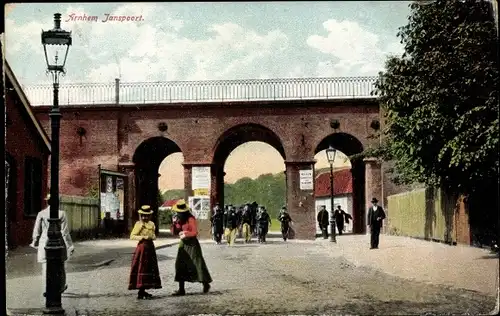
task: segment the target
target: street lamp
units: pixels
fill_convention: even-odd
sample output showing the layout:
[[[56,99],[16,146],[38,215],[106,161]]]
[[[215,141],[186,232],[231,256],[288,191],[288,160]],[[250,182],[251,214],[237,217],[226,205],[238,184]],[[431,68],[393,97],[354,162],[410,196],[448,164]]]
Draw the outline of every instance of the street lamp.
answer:
[[[335,227],[336,225],[334,213],[334,181],[333,166],[335,159],[336,153],[336,149],[331,146],[326,150],[326,152],[327,158],[330,165],[330,185],[331,205],[330,222],[331,230],[330,241],[332,242],[336,242],[336,229]]]
[[[61,297],[66,281],[64,262],[67,258],[66,247],[61,234],[61,225],[59,217],[59,148],[60,124],[61,114],[59,108],[59,76],[65,74],[64,68],[70,45],[72,44],[71,32],[63,31],[60,26],[61,22],[61,14],[57,12],[54,16],[54,29],[46,31],[42,31],[41,38],[44,49],[45,57],[47,65],[47,72],[52,75],[53,83],[53,106],[49,115],[51,120],[51,161],[50,214],[48,234],[48,240],[45,247],[47,264],[46,276],[46,305],[45,314],[64,314],[64,310],[61,303]],[[64,55],[64,59],[60,62],[59,50],[65,50]]]

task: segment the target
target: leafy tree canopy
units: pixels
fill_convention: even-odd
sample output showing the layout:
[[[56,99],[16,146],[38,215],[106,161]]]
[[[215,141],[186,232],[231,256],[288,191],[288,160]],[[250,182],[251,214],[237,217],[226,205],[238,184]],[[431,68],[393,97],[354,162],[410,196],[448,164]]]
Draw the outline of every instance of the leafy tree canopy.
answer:
[[[284,204],[286,200],[285,176],[282,172],[277,174],[265,174],[260,176],[254,180],[248,177],[241,178],[232,184],[224,183],[224,200],[226,204],[241,205],[248,202],[252,203],[255,201],[260,205],[264,205],[272,216],[276,215]],[[184,196],[184,190],[170,190],[163,193],[163,201],[180,198]]]
[[[394,159],[396,169],[402,183],[420,182],[430,185],[439,185],[458,193],[470,193],[488,179],[496,179],[498,175],[498,122],[498,65],[497,37],[489,3],[485,1],[456,1],[440,0],[426,5],[410,4],[411,12],[408,25],[400,28],[398,35],[405,51],[401,57],[392,57],[387,60],[384,73],[379,73],[375,93],[379,98],[385,114],[384,145],[373,153],[386,159]]]

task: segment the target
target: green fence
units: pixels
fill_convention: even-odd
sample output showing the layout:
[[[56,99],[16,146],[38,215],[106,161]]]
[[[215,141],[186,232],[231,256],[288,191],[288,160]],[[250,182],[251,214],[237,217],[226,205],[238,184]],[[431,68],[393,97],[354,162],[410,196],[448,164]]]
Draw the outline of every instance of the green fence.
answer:
[[[453,231],[453,224],[456,201],[451,197],[447,197],[442,190],[436,189],[424,188],[402,193],[394,195],[388,197],[388,230],[389,234],[421,238],[451,243],[456,242]]]
[[[65,211],[66,213],[69,229],[73,238],[86,238],[95,237],[99,230],[100,225],[98,217],[99,215],[99,199],[75,196],[60,196],[60,209]]]

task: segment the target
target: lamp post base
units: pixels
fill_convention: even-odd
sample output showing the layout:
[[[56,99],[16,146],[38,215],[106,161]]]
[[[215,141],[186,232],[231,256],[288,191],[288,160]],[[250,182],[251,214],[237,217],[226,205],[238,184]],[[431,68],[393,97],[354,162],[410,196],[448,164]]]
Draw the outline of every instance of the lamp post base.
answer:
[[[332,242],[336,243],[337,242],[336,239],[335,225],[336,225],[335,221],[332,221],[330,224],[331,227],[330,242]]]
[[[43,314],[46,315],[61,315],[61,316],[65,315],[65,310],[60,306],[58,307],[52,307],[46,308],[43,310]]]
[[[66,283],[66,278],[64,262],[67,260],[66,247],[62,238],[60,228],[60,218],[50,218],[49,221],[48,241],[45,247],[46,255],[46,262],[47,266],[46,275],[46,302],[43,314],[64,315],[65,313],[61,303],[61,295]]]

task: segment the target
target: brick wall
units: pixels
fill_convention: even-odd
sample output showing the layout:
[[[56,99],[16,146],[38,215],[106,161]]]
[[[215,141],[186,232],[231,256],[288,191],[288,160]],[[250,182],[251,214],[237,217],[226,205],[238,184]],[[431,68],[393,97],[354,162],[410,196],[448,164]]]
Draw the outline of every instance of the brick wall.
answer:
[[[14,203],[15,207],[9,219],[9,239],[12,247],[27,245],[31,242],[32,231],[36,217],[24,215],[24,185],[25,173],[24,166],[26,157],[29,156],[41,159],[42,163],[42,193],[39,198],[41,202],[47,190],[47,176],[48,154],[47,149],[43,149],[45,145],[38,134],[16,93],[7,86],[5,97],[6,111],[8,122],[6,128],[5,152],[13,159],[16,168],[9,171],[15,178],[15,190]]]
[[[212,103],[145,105],[114,107],[91,106],[85,107],[62,107],[61,134],[61,194],[84,196],[92,185],[97,185],[97,172],[99,163],[104,169],[117,170],[119,164],[133,163],[134,154],[139,145],[147,139],[154,137],[165,137],[175,142],[184,155],[184,164],[205,165],[219,164],[223,161],[214,161],[215,152],[225,132],[236,126],[254,124],[261,126],[276,135],[283,148],[286,161],[310,163],[314,158],[316,148],[321,141],[333,133],[345,133],[353,136],[366,148],[372,144],[370,124],[372,119],[378,118],[378,105],[373,100],[329,100],[270,102],[239,102],[218,104]],[[307,230],[314,231],[314,199],[312,195],[310,199],[289,186],[288,196],[291,210],[299,212],[296,217],[304,221],[305,229],[297,228],[302,234]],[[50,131],[48,111],[49,107],[36,107],[37,116],[46,130]],[[249,135],[240,134],[240,138],[246,141],[269,141],[269,134],[256,132]],[[303,214],[298,211],[299,200],[295,193],[306,199],[307,205],[311,206],[310,214]],[[333,130],[329,123],[334,119],[340,121],[340,128]],[[167,123],[168,130],[163,132],[157,128],[160,122]],[[294,179],[296,174],[290,170],[290,183],[299,187]],[[85,136],[78,136],[77,131],[79,127],[86,129]],[[340,148],[349,144],[334,144]]]

